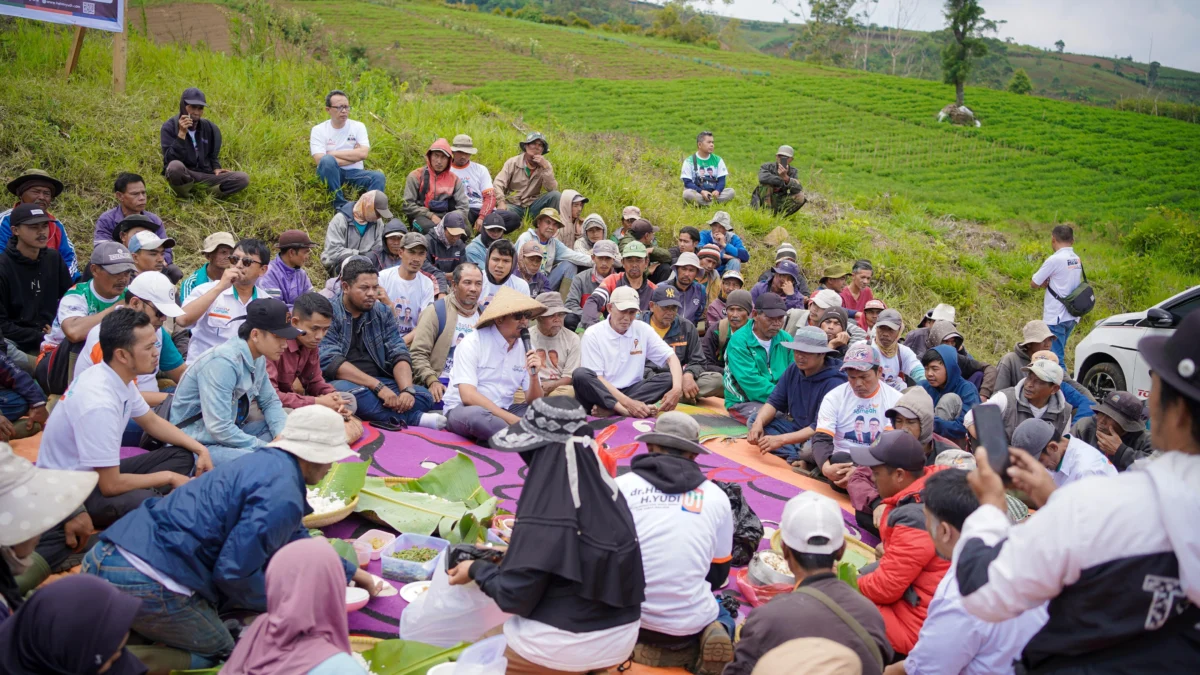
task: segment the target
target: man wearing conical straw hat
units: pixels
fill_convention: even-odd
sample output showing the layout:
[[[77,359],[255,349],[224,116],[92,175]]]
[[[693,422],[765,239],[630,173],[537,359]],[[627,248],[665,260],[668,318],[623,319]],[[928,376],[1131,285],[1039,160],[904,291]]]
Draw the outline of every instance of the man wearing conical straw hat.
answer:
[[[528,403],[542,396],[542,389],[536,373],[541,363],[536,351],[528,348],[528,321],[543,314],[547,308],[533,298],[507,287],[501,287],[475,325],[475,331],[466,336],[456,349],[448,385],[443,400],[448,430],[484,445],[497,432],[518,422]],[[525,403],[514,405],[513,398],[519,388],[526,392]]]

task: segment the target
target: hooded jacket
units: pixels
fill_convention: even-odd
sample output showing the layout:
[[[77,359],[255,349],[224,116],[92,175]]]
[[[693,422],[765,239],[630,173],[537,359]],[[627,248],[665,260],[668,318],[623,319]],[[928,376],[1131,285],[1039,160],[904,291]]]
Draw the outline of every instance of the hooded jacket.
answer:
[[[963,378],[959,367],[957,351],[948,345],[939,345],[932,350],[941,356],[946,372],[946,382],[940,387],[934,387],[926,380],[920,383],[932,400],[935,408],[943,395],[951,393],[957,394],[962,399],[962,409],[958,417],[952,421],[935,417],[934,432],[940,435],[953,438],[960,438],[968,436],[963,421],[967,412],[980,403],[979,394],[974,385]]]
[[[474,264],[482,270],[486,269],[486,261],[489,246],[497,239],[488,239],[486,231],[478,235],[466,245],[464,254],[466,261]]]
[[[962,377],[969,380],[982,371],[982,378],[977,387],[977,393],[981,398],[986,399],[997,390],[996,383],[998,372],[995,366],[981,362],[973,358],[962,348],[957,349],[959,367]],[[957,330],[953,323],[946,321],[937,321],[930,327],[927,338],[927,350],[943,343],[947,335]],[[924,349],[918,358],[923,357]]]
[[[450,158],[452,154],[450,144],[443,138],[439,138],[430,147],[425,156],[426,160],[424,167],[414,170],[407,176],[404,188],[402,209],[411,224],[417,217],[428,218],[436,214],[440,217],[452,211],[460,212],[465,223],[468,219],[469,203],[465,187],[461,179],[450,170],[451,164]],[[440,173],[434,172],[430,158],[433,152],[444,152],[448,160],[446,170]],[[439,208],[444,202],[445,208]]]
[[[385,224],[382,218],[365,224],[361,232],[353,215],[354,203],[348,202],[338,209],[328,225],[325,241],[320,257],[322,263],[329,271],[335,271],[344,259],[352,255],[368,255],[383,248],[383,236]]]
[[[582,195],[577,191],[570,188],[561,192],[557,208],[564,225],[554,236],[570,249],[574,250],[577,239],[585,239],[583,229],[583,220],[573,221],[571,215],[575,198]]]
[[[793,277],[793,282],[794,292],[790,295],[783,298],[787,309],[792,309],[801,310],[805,309],[807,299],[802,289],[806,288],[806,284],[793,275],[788,275]],[[770,285],[771,280],[757,282],[752,288],[751,293],[752,299],[756,300],[761,294],[771,291]]]
[[[572,249],[585,255],[591,256],[593,244],[589,242],[586,235],[588,228],[594,225],[598,225],[602,227],[604,232],[602,239],[608,239],[608,230],[607,225],[600,215],[593,213],[588,215],[584,218],[582,227],[583,231],[583,235],[575,240]]]
[[[73,284],[70,272],[57,251],[47,247],[41,250],[36,261],[21,254],[17,248],[16,236],[11,236],[0,260],[0,334],[12,341],[25,353],[37,353],[44,336],[43,327],[53,324],[60,300]]]
[[[928,476],[950,467],[925,467],[923,476],[898,493],[882,500],[885,506],[880,525],[880,538],[885,552],[875,570],[858,578],[858,584],[862,595],[876,604],[884,618],[888,640],[897,652],[906,653],[911,651],[926,617],[929,605],[943,576],[949,568],[950,562],[939,557],[925,526],[924,509],[920,502],[920,493]]]
[[[160,130],[160,143],[163,160],[163,175],[170,162],[178,160],[188,169],[199,173],[212,174],[218,169],[222,168],[219,158],[222,142],[222,137],[218,127],[206,118],[202,118],[193,126],[195,146],[192,141],[192,134],[186,134],[181,140],[178,136],[179,126],[179,115],[186,114],[185,99],[203,95],[199,88],[187,88],[180,97],[179,106],[179,114],[170,118],[163,123]]]
[[[1023,349],[1021,344],[1017,344],[1012,351],[1002,357],[997,367],[997,377],[994,384],[994,390],[998,391],[1012,387],[1026,376],[1021,369],[1029,365],[1031,361],[1030,355]],[[1075,424],[1094,415],[1092,407],[1095,401],[1086,388],[1076,381],[1064,375],[1061,391],[1067,403],[1074,408],[1072,423]]]
[[[445,219],[426,234],[428,262],[441,271],[446,274],[452,273],[455,267],[464,262],[466,249],[465,238],[460,236],[452,245],[449,241],[446,231],[446,227],[460,227],[469,232],[469,228],[465,224],[465,219],[461,219],[448,213]]]
[[[674,351],[681,364],[684,373],[691,373],[697,380],[705,370],[706,362],[696,328],[690,321],[677,316],[662,338]],[[657,373],[670,371],[667,362],[661,368],[647,360],[644,375],[646,379]],[[639,315],[638,319],[651,325],[651,312],[648,310]]]

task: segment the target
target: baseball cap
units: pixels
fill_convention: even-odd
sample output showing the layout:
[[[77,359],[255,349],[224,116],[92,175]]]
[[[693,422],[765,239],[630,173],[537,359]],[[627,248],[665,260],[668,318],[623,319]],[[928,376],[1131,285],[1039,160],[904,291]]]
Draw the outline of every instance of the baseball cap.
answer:
[[[936,466],[947,466],[960,469],[966,471],[974,471],[977,467],[977,463],[973,455],[961,449],[949,449],[943,451],[936,456],[935,463]]]
[[[635,257],[646,258],[648,254],[645,246],[642,242],[634,241],[625,245],[622,251],[622,258]]]
[[[535,257],[544,258],[544,248],[541,244],[531,238],[523,244],[520,251],[521,257]]]
[[[801,553],[827,555],[835,553],[845,545],[846,531],[841,508],[830,498],[812,491],[805,491],[790,499],[786,504],[780,520],[780,532],[782,541],[791,549]]]
[[[654,430],[650,432],[641,434],[635,437],[635,441],[698,454],[711,454],[699,441],[700,428],[697,421],[692,417],[682,412],[676,411],[670,411],[659,416],[655,422]]]
[[[157,236],[154,232],[143,230],[136,233],[129,239],[128,249],[131,254],[144,250],[154,250],[162,248],[171,248],[175,246],[175,242],[172,238],[163,239]]]
[[[695,253],[689,252],[682,252],[672,267],[677,267],[692,266],[700,270],[700,262],[698,257]]]
[[[536,296],[535,300],[545,306],[546,310],[541,316],[545,317],[557,314],[566,314],[570,312],[565,306],[560,293],[556,292],[545,292]]]
[[[622,211],[622,220],[639,219],[641,218],[641,212],[639,207],[635,206],[625,206]]]
[[[1053,338],[1053,334],[1049,329],[1046,323],[1042,320],[1032,320],[1025,324],[1022,331],[1022,340],[1021,345],[1033,344],[1040,343],[1049,338]]]
[[[137,271],[136,266],[128,249],[119,242],[98,242],[94,248],[88,263],[99,265],[112,274]]]
[[[586,203],[590,201],[589,199],[581,194],[576,193],[572,199],[572,203]]]
[[[183,315],[184,311],[176,302],[176,288],[163,273],[156,271],[146,271],[137,275],[127,287],[128,293],[138,298],[151,303],[159,312],[168,317],[175,318]]]
[[[1152,371],[1178,391],[1186,398],[1193,401],[1200,400],[1200,378],[1196,364],[1200,359],[1200,345],[1195,338],[1200,332],[1200,312],[1190,312],[1179,324],[1174,334],[1168,337],[1159,335],[1142,338],[1138,344],[1138,351],[1149,365]]]
[[[718,211],[713,214],[708,223],[708,225],[716,224],[720,225],[729,231],[733,230],[729,214],[725,211]]]
[[[278,448],[306,461],[318,464],[329,464],[345,459],[358,456],[346,442],[344,421],[341,415],[331,409],[321,405],[309,405],[297,409],[288,414],[284,427],[278,438],[270,443],[270,447]]]
[[[870,299],[864,306],[864,311],[869,310],[882,310],[886,309],[886,305],[881,300],[875,299]]]
[[[678,290],[672,285],[668,284],[660,284],[654,290],[652,296],[652,302],[657,305],[664,307],[674,306],[675,307],[681,307]]]
[[[812,295],[811,302],[816,304],[823,309],[842,306],[842,298],[837,292],[830,289],[823,289]]]
[[[752,311],[753,307],[753,302],[752,297],[749,291],[739,289],[729,293],[726,302],[726,307],[739,307],[744,309],[748,312]]]
[[[39,224],[50,222],[51,218],[47,212],[39,206],[35,204],[21,204],[13,208],[10,218],[12,226]]]
[[[721,248],[714,244],[709,244],[700,248],[697,255],[699,259],[706,257],[714,259],[719,263],[722,258],[722,252]]]
[[[534,219],[535,222],[542,217],[548,217],[561,227],[563,224],[560,214],[556,208],[548,207],[541,210]]]
[[[381,190],[376,190],[374,205],[374,208],[376,212],[380,217],[390,219],[394,217],[390,209],[388,198],[386,194]]]
[[[640,299],[637,291],[628,286],[622,286],[615,289],[611,294],[609,300],[609,304],[619,311],[626,311],[632,309],[640,309]]]
[[[1143,403],[1136,395],[1125,391],[1114,391],[1105,395],[1099,404],[1093,406],[1093,412],[1102,413],[1113,419],[1125,432],[1134,432],[1144,430],[1144,425],[1142,419]]]
[[[451,150],[454,152],[464,152],[472,155],[477,153],[477,149],[473,145],[473,141],[470,135],[464,134],[459,134],[454,137],[451,146]]]
[[[1022,422],[1014,429],[1010,442],[1012,446],[1022,449],[1031,454],[1035,459],[1039,457],[1054,436],[1054,427],[1047,421],[1035,418],[1030,418]]]
[[[244,320],[246,324],[252,328],[264,330],[284,339],[292,339],[305,333],[303,331],[291,326],[288,320],[288,309],[286,304],[280,300],[273,298],[260,298],[249,303],[246,307],[246,314],[242,317],[236,317],[232,321]]]
[[[236,241],[232,234],[225,232],[216,232],[207,236],[203,242],[201,252],[206,254],[214,252],[218,247],[224,245],[232,249],[236,247]]]
[[[498,212],[494,211],[483,218],[483,229],[494,229],[507,230],[503,217]]]
[[[1030,366],[1025,366],[1021,370],[1032,374],[1042,380],[1051,384],[1060,385],[1062,384],[1064,374],[1062,368],[1056,363],[1046,360],[1031,361]]]
[[[398,219],[393,219],[386,224],[383,233],[383,238],[386,239],[394,237],[402,237],[407,234],[408,230],[404,223]]]
[[[425,236],[416,232],[409,232],[405,233],[401,243],[403,249],[410,250],[417,247],[427,248],[428,246],[427,240]]]
[[[293,248],[305,248],[310,249],[315,247],[316,245],[305,231],[296,229],[290,229],[281,233],[278,239],[278,248],[282,250]]]
[[[736,279],[744,285],[745,281],[740,271],[733,269],[729,269],[722,275],[722,279]]]
[[[857,465],[870,467],[883,465],[913,471],[923,471],[926,460],[924,449],[918,440],[907,431],[899,430],[889,430],[882,433],[874,445],[863,447],[852,447],[850,452],[852,460]]]
[[[875,348],[870,344],[863,342],[859,342],[851,345],[847,351],[840,370],[853,369],[863,371],[869,370],[880,366],[880,358]]]
[[[1056,364],[1059,364],[1058,356],[1051,350],[1040,350],[1032,354],[1031,361],[1046,360]]]
[[[782,155],[790,158],[794,157],[794,151],[792,147],[788,145],[781,145],[778,149],[776,153],[777,156]]]
[[[638,219],[630,226],[630,234],[634,237],[639,239],[647,234],[657,232],[659,228],[653,225],[650,221],[643,219]]]
[[[465,218],[459,211],[451,211],[444,216],[441,223],[443,230],[447,233],[462,236],[466,236],[467,232]]]
[[[790,350],[816,354],[822,354],[836,351],[828,347],[828,336],[820,328],[812,326],[805,326],[796,330],[791,342],[783,342],[782,346]]]
[[[204,107],[207,105],[205,96],[202,91],[196,88],[190,88],[185,92],[184,103],[186,104]]]
[[[770,292],[765,292],[760,295],[754,303],[754,310],[770,318],[776,318],[783,317],[786,313],[786,306],[783,299],[777,294]]]
[[[876,326],[883,325],[891,328],[895,330],[901,330],[903,321],[899,310],[889,308],[881,311],[876,320]]]
[[[607,239],[596,241],[592,248],[592,255],[599,257],[607,257],[615,259],[621,256],[617,243]]]
[[[850,270],[845,264],[833,264],[824,269],[821,279],[837,279],[850,275]]]

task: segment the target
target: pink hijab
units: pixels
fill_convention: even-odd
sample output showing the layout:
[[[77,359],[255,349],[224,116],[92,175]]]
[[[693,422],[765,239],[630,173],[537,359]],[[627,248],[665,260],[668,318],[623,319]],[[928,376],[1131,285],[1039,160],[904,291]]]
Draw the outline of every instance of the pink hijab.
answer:
[[[269,562],[266,573],[267,612],[256,619],[241,637],[228,661],[221,670],[223,675],[264,675],[276,673],[305,673],[336,654],[351,652],[345,604],[345,574],[338,555],[327,542],[317,539],[306,539],[291,543],[279,550]]]

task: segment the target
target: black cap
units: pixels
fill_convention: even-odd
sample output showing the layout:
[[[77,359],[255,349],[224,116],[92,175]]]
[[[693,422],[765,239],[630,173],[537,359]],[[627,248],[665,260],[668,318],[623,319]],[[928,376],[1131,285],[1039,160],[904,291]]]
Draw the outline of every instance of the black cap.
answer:
[[[1179,324],[1171,336],[1157,335],[1142,338],[1138,345],[1138,350],[1155,374],[1190,401],[1200,401],[1200,342],[1196,342],[1196,336],[1200,334],[1200,312],[1190,312]]]
[[[856,447],[851,449],[851,458],[855,464],[868,467],[881,465],[913,471],[923,471],[926,460],[924,450],[919,441],[907,431],[893,430],[883,432],[875,444],[867,447]]]
[[[651,299],[652,303],[662,307],[672,306],[677,307],[681,307],[681,302],[679,298],[680,292],[673,285],[664,283],[657,286],[654,291]]]
[[[754,310],[770,318],[776,318],[783,317],[786,313],[787,309],[784,300],[777,294],[770,292],[765,292],[758,297],[754,303]]]
[[[148,217],[142,214],[133,214],[123,218],[117,225],[115,229],[115,240],[119,241],[119,236],[136,228],[142,228],[157,233],[158,225]]]
[[[264,330],[282,338],[292,339],[305,333],[289,324],[287,305],[280,300],[273,298],[261,298],[253,301],[246,306],[246,314],[242,319],[252,328]]]
[[[494,211],[484,217],[482,226],[484,230],[498,228],[506,230],[507,228],[503,218],[498,212]]]
[[[40,224],[50,222],[51,218],[49,214],[40,206],[35,204],[21,204],[13,208],[10,218],[11,226]]]
[[[207,105],[205,96],[203,92],[197,88],[187,88],[182,97],[185,104],[204,107]]]

